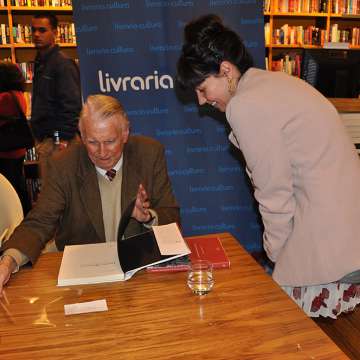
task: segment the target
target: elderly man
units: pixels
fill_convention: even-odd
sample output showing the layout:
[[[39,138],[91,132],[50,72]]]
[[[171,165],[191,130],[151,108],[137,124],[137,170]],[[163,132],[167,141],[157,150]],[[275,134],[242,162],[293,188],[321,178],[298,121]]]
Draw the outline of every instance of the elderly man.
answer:
[[[2,257],[0,261],[0,295],[3,286],[18,267],[28,262],[34,263],[50,239],[54,238],[57,250],[63,250],[65,245],[105,242],[116,240],[119,221],[122,212],[136,198],[131,220],[125,232],[126,237],[143,232],[152,225],[179,222],[179,208],[175,199],[167,172],[166,162],[162,145],[153,139],[140,136],[129,136],[129,124],[127,116],[119,102],[114,98],[103,95],[95,95],[88,98],[81,112],[79,126],[83,144],[78,144],[59,154],[53,159],[46,183],[35,207],[16,229],[10,238],[1,248]]]

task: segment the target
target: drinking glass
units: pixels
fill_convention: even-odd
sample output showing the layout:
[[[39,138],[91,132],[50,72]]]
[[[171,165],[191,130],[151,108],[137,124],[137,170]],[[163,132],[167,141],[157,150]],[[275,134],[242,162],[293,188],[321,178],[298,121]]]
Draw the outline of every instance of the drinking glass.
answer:
[[[187,284],[194,294],[199,295],[204,295],[210,292],[214,285],[214,281],[212,268],[212,264],[208,261],[198,260],[200,261],[195,261],[191,263],[190,268],[188,273]]]

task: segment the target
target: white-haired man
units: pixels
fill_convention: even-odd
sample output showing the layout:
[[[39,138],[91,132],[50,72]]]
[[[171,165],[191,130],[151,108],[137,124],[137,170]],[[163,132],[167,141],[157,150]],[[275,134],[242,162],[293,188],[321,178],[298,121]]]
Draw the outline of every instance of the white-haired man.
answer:
[[[130,136],[128,118],[120,103],[112,97],[103,95],[92,95],[87,99],[80,116],[79,127],[82,139],[82,144],[75,145],[60,153],[52,160],[47,180],[36,205],[0,250],[2,255],[0,262],[0,296],[4,285],[8,281],[12,273],[29,261],[34,264],[48,242],[55,237],[55,247],[61,251],[67,245],[116,241],[119,221],[122,213],[136,197],[131,219],[125,233],[126,237],[143,232],[151,225],[180,222],[180,212],[169,180],[163,146],[158,141],[142,136]]]

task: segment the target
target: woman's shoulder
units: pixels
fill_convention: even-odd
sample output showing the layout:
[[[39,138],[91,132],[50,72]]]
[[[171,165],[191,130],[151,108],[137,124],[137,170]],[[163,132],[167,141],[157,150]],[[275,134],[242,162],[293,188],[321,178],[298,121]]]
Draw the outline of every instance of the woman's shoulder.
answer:
[[[4,92],[0,93],[0,104],[1,114],[4,115],[10,115],[17,112],[17,108],[15,102],[14,104],[14,99],[13,95],[15,96],[19,104],[23,111],[24,112],[26,112],[26,101],[23,92],[19,91],[11,91],[13,92],[7,91],[9,92]]]

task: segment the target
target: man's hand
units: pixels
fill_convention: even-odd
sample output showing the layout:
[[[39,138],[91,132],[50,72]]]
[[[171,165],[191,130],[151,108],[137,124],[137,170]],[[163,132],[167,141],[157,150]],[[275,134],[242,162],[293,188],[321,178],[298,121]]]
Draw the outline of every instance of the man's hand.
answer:
[[[149,211],[150,206],[150,202],[149,202],[147,193],[145,189],[142,184],[140,184],[138,190],[137,194],[134,208],[132,213],[132,217],[136,219],[138,221],[142,223],[146,223],[150,221],[151,219],[151,215]]]
[[[4,255],[2,259],[0,261],[0,297],[2,297],[4,284],[5,285],[7,283],[10,277],[12,272],[16,269],[17,265],[15,261],[11,256],[5,255]]]

